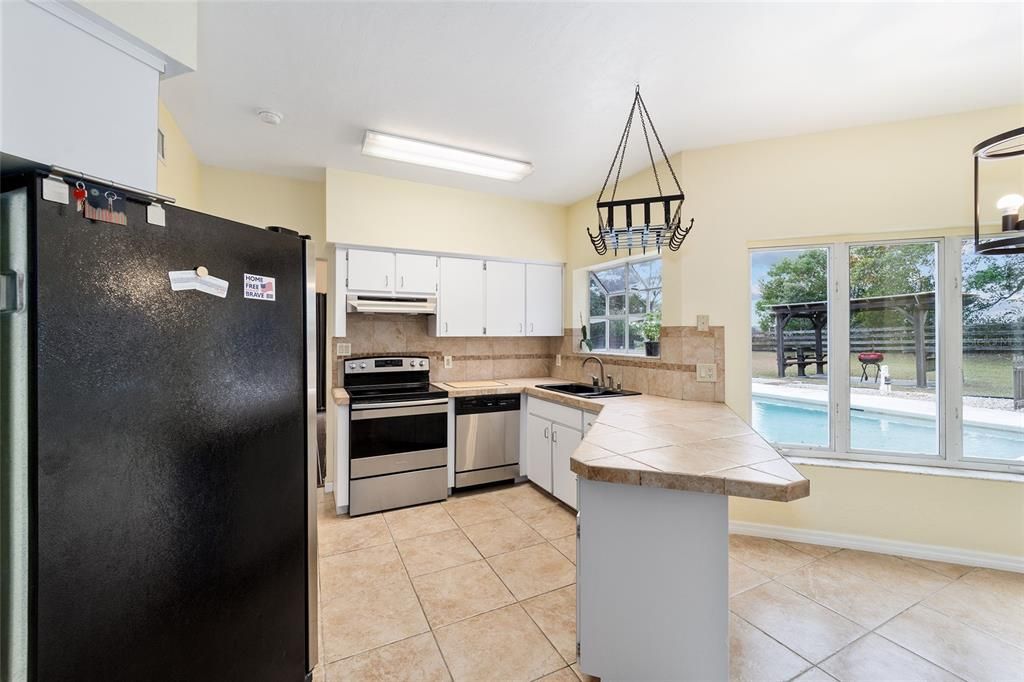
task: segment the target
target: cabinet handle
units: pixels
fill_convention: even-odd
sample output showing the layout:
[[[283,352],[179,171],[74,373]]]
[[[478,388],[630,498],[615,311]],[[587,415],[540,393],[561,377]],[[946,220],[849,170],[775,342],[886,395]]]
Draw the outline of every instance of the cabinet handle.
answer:
[[[387,275],[385,275],[385,288],[388,288],[389,286],[389,276]]]
[[[553,443],[557,443],[557,431],[553,430],[552,431],[552,441]]]
[[[400,287],[404,288],[404,275],[402,276],[400,276]]]
[[[547,439],[549,438],[549,428],[547,427],[545,427],[544,432],[544,438]]]
[[[447,320],[444,324],[445,332],[447,333],[449,329],[449,326]]]
[[[521,334],[523,331],[523,324],[521,321],[518,326],[518,330]]]

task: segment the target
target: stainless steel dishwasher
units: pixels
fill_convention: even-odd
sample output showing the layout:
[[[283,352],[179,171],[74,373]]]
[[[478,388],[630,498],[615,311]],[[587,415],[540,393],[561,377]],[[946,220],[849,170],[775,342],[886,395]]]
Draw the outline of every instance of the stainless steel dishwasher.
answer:
[[[460,488],[481,484],[514,479],[519,472],[520,414],[520,394],[502,394],[462,398],[456,398],[455,403],[456,439],[455,444],[455,487]]]

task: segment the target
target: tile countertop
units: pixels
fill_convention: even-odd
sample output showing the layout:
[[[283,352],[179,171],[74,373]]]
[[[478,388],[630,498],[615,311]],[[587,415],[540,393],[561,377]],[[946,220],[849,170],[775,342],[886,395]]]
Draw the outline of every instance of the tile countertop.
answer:
[[[498,379],[504,386],[477,388],[457,388],[443,383],[437,384],[448,390],[451,398],[519,392],[597,414],[595,423],[571,458],[571,469],[579,476],[590,480],[787,502],[809,496],[809,482],[771,446],[724,404],[681,400],[645,395],[595,399],[586,399],[536,388],[538,384],[566,382],[556,378],[525,378],[521,379]],[[347,391],[335,387],[331,393],[338,405],[348,404]]]

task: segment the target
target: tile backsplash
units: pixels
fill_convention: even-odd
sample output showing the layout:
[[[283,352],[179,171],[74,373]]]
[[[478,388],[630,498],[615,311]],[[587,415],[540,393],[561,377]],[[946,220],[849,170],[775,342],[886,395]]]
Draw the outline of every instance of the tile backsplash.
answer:
[[[724,326],[712,327],[706,332],[698,331],[696,327],[662,327],[660,343],[660,358],[598,354],[604,364],[606,373],[613,376],[616,383],[621,382],[623,388],[648,394],[693,400],[724,402]],[[596,373],[596,363],[590,363],[585,372],[582,367],[583,360],[591,353],[580,351],[581,334],[579,329],[566,329],[564,335],[550,352],[562,354],[562,367],[552,367],[553,376],[589,384],[591,375]],[[696,364],[716,364],[716,382],[698,383],[696,379]]]
[[[352,357],[375,355],[422,355],[431,358],[431,380],[437,382],[449,381],[551,376],[573,381],[589,382],[595,367],[593,362],[583,372],[582,361],[589,353],[579,351],[580,329],[566,329],[564,337],[434,337],[427,333],[427,315],[351,314],[347,318],[347,336],[334,338],[334,349],[339,341],[352,344]],[[607,372],[626,389],[650,394],[683,399],[724,402],[724,327],[712,327],[706,332],[697,331],[697,327],[663,327],[661,341],[661,358],[600,354]],[[717,371],[717,381],[713,383],[697,383],[695,365],[699,363],[715,363]],[[332,370],[332,386],[342,386],[339,368],[345,358],[337,357]],[[442,367],[445,354],[453,357],[453,368]],[[562,366],[555,367],[555,354],[562,354]]]
[[[423,355],[431,359],[431,380],[436,382],[466,380],[550,376],[553,363],[552,341],[561,341],[561,337],[436,337],[427,334],[427,315],[369,314],[351,313],[346,317],[347,336],[334,338],[334,343],[345,342],[352,344],[352,357],[375,355]],[[340,365],[346,358],[339,357],[333,366],[333,386],[343,385],[338,374]],[[445,370],[442,359],[447,355],[453,356],[453,367]]]

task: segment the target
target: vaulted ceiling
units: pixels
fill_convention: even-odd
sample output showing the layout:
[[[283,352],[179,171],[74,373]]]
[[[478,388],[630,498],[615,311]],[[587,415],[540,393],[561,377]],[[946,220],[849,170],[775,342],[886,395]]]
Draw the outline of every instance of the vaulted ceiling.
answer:
[[[558,203],[569,203],[596,190],[604,179],[638,81],[668,152],[1024,102],[1024,3],[821,4],[322,2],[272,2],[200,2],[199,70],[163,82],[162,96],[204,164],[301,177],[322,177],[318,169],[332,167]],[[536,171],[520,183],[506,183],[361,156],[362,133],[370,128],[533,162]],[[284,112],[284,123],[274,128],[258,121],[254,112],[262,106]],[[624,175],[649,163],[638,145],[627,159]]]

